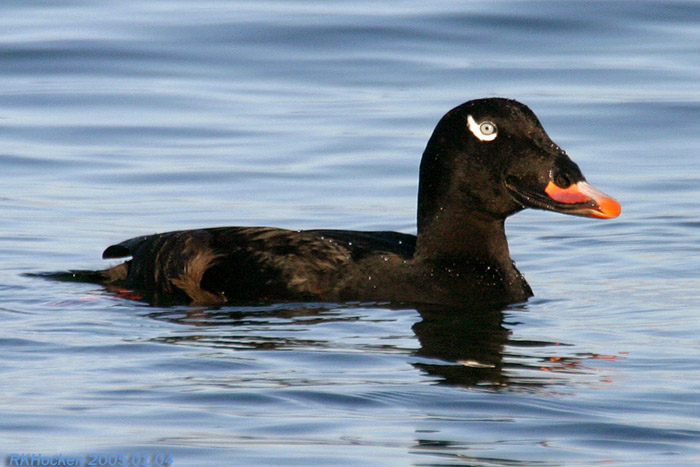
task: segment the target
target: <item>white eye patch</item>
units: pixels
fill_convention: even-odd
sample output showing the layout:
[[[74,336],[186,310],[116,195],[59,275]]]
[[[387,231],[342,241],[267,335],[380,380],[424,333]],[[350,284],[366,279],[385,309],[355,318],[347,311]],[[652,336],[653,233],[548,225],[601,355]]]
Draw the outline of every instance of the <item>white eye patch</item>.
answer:
[[[467,122],[469,130],[473,133],[475,137],[481,141],[493,141],[497,136],[497,128],[495,124],[489,121],[486,121],[479,123],[476,122],[471,115],[468,115]]]

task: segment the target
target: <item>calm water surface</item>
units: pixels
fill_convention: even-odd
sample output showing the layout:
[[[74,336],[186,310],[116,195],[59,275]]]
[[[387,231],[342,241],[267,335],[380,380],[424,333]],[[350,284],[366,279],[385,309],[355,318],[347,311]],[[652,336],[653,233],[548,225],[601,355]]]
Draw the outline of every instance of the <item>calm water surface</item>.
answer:
[[[499,466],[700,465],[700,204],[700,3],[693,1],[559,1],[420,2],[204,1],[47,1],[0,3],[0,320],[0,455],[11,453],[173,455],[173,465]],[[604,222],[533,211],[519,214],[508,222],[512,254],[537,294],[529,303],[496,312],[394,308],[365,304],[302,303],[208,309],[188,307],[159,308],[114,297],[97,286],[48,282],[24,276],[28,272],[102,267],[101,249],[127,237],[181,228],[222,225],[272,225],[291,228],[389,229],[413,233],[419,157],[436,122],[450,108],[472,98],[497,95],[517,98],[533,108],[554,140],[576,160],[592,183],[622,201],[622,217]]]

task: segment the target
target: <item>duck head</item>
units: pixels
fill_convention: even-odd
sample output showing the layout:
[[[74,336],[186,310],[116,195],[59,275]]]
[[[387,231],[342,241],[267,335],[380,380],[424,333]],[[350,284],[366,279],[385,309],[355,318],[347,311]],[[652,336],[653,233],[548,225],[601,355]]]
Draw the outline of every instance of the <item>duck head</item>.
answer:
[[[440,120],[426,147],[421,164],[418,207],[418,232],[436,220],[448,216],[501,221],[526,207],[596,218],[612,218],[618,216],[621,210],[619,203],[588,183],[579,168],[558,145],[551,140],[535,115],[528,107],[516,101],[502,98],[487,98],[467,102],[451,110]]]

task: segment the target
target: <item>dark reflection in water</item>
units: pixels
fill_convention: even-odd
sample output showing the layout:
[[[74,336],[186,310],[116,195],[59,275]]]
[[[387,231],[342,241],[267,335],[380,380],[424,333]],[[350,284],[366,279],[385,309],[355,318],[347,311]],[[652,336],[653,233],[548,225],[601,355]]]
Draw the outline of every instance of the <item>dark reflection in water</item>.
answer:
[[[534,355],[527,350],[541,349],[552,346],[563,346],[557,342],[513,339],[511,328],[506,326],[504,310],[498,309],[467,310],[455,309],[419,309],[422,320],[414,325],[413,329],[421,344],[418,355],[439,359],[441,363],[419,363],[415,365],[433,375],[439,376],[447,384],[471,387],[476,386],[496,388],[507,387],[536,387],[563,382],[554,377],[552,372],[560,371],[563,365],[576,365],[567,357],[545,357]],[[557,362],[558,368],[551,368],[551,362]],[[518,323],[507,323],[512,327]]]
[[[369,336],[374,343],[351,349],[369,352],[402,352],[418,357],[412,364],[439,383],[457,386],[495,389],[506,388],[536,388],[565,382],[553,376],[558,370],[575,367],[580,358],[542,357],[542,348],[563,345],[559,342],[514,340],[511,328],[518,323],[506,323],[504,309],[460,309],[440,307],[416,307],[405,312],[418,312],[420,319],[410,328],[419,345],[417,349],[381,343],[381,336]],[[317,339],[301,337],[316,325],[366,320],[352,312],[353,307],[324,304],[279,304],[267,306],[231,307],[212,309],[175,309],[150,314],[152,318],[195,327],[206,331],[158,338],[163,342],[240,350],[320,350],[341,348],[346,344],[326,335]],[[362,311],[372,312],[363,306]]]
[[[504,316],[502,310],[490,310],[468,311],[456,309],[421,309],[422,320],[414,325],[413,329],[421,345],[416,354],[441,361],[432,363],[416,363],[416,366],[430,374],[438,376],[446,383],[465,386],[484,385],[496,387],[508,384],[508,380],[503,371],[503,357],[511,332],[503,326]]]

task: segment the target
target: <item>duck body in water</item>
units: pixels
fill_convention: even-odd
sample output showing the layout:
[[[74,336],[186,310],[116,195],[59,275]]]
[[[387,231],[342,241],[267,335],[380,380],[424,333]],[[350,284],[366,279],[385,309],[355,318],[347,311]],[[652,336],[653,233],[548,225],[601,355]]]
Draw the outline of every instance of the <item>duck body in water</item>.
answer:
[[[549,138],[534,113],[522,103],[502,98],[487,98],[467,102],[449,111],[438,123],[423,154],[419,179],[417,236],[393,232],[367,232],[332,230],[295,231],[265,227],[223,227],[171,232],[134,238],[106,248],[103,258],[131,258],[103,271],[71,271],[73,280],[83,280],[135,291],[155,302],[209,304],[297,300],[312,301],[360,301],[462,305],[503,305],[527,300],[533,292],[510,258],[504,223],[509,216],[527,207],[589,217],[610,218],[620,215],[619,203],[588,184],[577,165]]]

